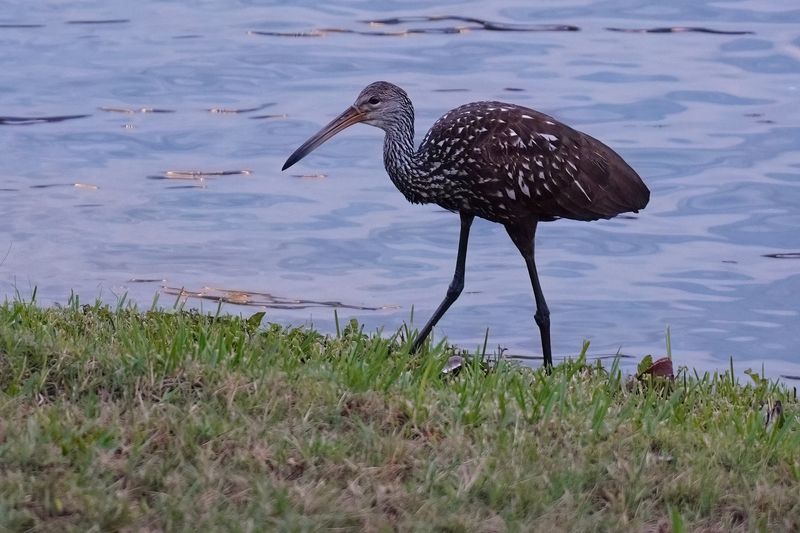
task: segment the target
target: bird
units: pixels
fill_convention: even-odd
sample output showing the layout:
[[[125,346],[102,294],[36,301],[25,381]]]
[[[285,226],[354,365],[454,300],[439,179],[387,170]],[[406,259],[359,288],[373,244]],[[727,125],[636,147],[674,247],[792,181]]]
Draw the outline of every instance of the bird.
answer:
[[[416,149],[414,142],[414,109],[411,99],[401,87],[385,81],[378,81],[365,86],[353,104],[295,150],[281,168],[286,170],[336,134],[354,124],[364,123],[384,130],[383,159],[389,178],[410,203],[433,204],[460,215],[460,232],[454,275],[443,300],[416,337],[410,351],[416,354],[437,323],[460,295],[464,287],[466,256],[471,225],[475,217],[502,224],[524,259],[532,286],[536,310],[534,318],[540,333],[544,367],[549,370],[553,366],[550,331],[550,314],[542,289],[534,257],[535,235],[539,223],[563,219],[586,221],[609,219],[626,212],[638,212],[649,203],[650,191],[635,170],[618,154],[602,142],[543,113],[519,105],[495,101],[482,101],[465,104],[446,113],[434,123]]]

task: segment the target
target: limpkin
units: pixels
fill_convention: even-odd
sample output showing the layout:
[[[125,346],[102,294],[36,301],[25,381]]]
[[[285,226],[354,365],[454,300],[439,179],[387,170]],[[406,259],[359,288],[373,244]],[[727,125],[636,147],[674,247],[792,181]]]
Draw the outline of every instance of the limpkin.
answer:
[[[473,102],[453,109],[437,120],[415,151],[414,144],[414,108],[405,91],[391,83],[380,81],[371,84],[361,91],[354,104],[299,147],[284,163],[284,171],[337,133],[354,124],[361,122],[384,129],[384,164],[391,180],[411,203],[434,203],[460,215],[461,224],[455,272],[444,299],[415,339],[412,350],[417,351],[432,329],[463,290],[467,244],[471,225],[475,216],[502,224],[524,258],[532,285],[536,306],[535,321],[539,327],[545,367],[552,366],[549,311],[541,287],[534,258],[534,238],[538,223],[563,218],[587,221],[611,218],[619,214],[644,208],[649,200],[649,190],[638,175],[621,157],[605,144],[542,113],[522,106],[494,101]]]

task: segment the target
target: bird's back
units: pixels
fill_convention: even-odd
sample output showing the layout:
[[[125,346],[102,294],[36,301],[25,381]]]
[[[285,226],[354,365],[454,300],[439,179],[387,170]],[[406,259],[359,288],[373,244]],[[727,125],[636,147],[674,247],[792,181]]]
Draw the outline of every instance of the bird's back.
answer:
[[[418,150],[418,156],[432,172],[438,173],[443,186],[435,201],[447,209],[468,212],[501,223],[525,219],[552,220],[558,218],[589,220],[613,217],[621,213],[645,208],[649,200],[649,190],[635,171],[613,150],[593,137],[575,130],[549,116],[521,106],[499,102],[476,102],[453,109],[438,120],[425,137]]]

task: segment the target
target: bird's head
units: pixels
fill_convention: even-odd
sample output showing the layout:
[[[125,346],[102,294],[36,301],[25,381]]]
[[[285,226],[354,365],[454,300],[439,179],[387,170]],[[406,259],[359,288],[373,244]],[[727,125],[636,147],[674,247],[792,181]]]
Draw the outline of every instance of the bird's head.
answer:
[[[365,123],[389,131],[401,120],[406,119],[410,115],[413,128],[413,109],[410,101],[404,90],[393,84],[382,81],[377,81],[364,88],[356,99],[354,104],[300,146],[287,160],[281,170],[287,169],[329,139],[339,132],[356,123]]]

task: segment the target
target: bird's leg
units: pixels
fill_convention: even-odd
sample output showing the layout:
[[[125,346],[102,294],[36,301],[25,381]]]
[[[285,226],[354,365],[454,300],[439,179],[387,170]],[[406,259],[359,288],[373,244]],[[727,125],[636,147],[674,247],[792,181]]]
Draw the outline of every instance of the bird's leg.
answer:
[[[553,366],[550,333],[550,314],[540,284],[533,255],[533,251],[525,259],[533,287],[535,300],[537,309],[534,317],[540,331],[543,352],[544,366],[549,369]]]
[[[430,333],[432,329],[448,309],[455,301],[461,293],[464,287],[465,265],[468,240],[470,228],[475,216],[461,213],[461,225],[458,249],[455,272],[444,299],[435,312],[417,336],[410,353],[416,353],[420,347]]]
[[[524,258],[532,284],[536,306],[535,320],[540,331],[544,364],[545,368],[550,369],[552,365],[552,358],[550,334],[550,314],[541,287],[534,259],[534,240],[537,223],[535,222],[528,226],[512,225],[506,226],[507,231]]]

